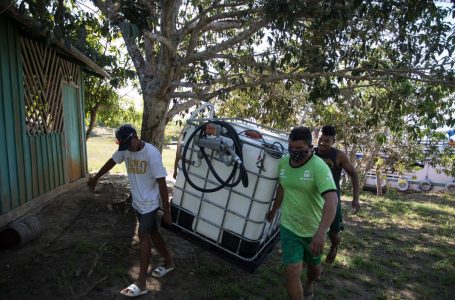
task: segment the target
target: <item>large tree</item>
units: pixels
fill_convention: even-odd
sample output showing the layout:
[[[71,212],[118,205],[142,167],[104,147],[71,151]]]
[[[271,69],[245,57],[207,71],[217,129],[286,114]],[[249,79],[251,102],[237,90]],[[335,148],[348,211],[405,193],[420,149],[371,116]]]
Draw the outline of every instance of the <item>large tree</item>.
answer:
[[[102,17],[80,1],[68,0],[43,0],[39,1],[31,0],[15,0],[16,5],[20,13],[29,15],[40,22],[43,28],[50,29],[55,33],[49,38],[62,40],[66,44],[71,44],[81,51],[109,73],[112,77],[108,79],[94,76],[84,76],[85,107],[88,124],[85,139],[89,138],[95,124],[100,110],[108,111],[119,110],[120,98],[116,90],[126,85],[129,79],[134,78],[136,73],[132,70],[128,59],[118,48],[119,43],[115,43],[119,38],[118,32],[110,30],[109,21]]]
[[[100,111],[106,113],[114,114],[122,111],[120,107],[121,98],[118,94],[117,90],[126,86],[129,81],[135,78],[135,73],[128,58],[119,48],[120,43],[119,41],[120,37],[117,32],[110,30],[109,21],[94,12],[79,2],[58,0],[58,4],[63,6],[64,15],[63,26],[59,26],[63,29],[63,38],[73,44],[79,49],[110,74],[111,78],[102,78],[91,76],[84,77],[85,105],[86,118],[88,119],[86,133],[86,139],[88,139],[96,123]]]
[[[226,97],[229,92],[278,81],[299,82],[311,87],[314,98],[330,97],[337,93],[337,85],[346,79],[357,80],[367,80],[373,83],[408,78],[416,81],[449,84],[453,85],[453,28],[444,21],[452,8],[437,7],[433,1],[418,0],[412,1],[319,1],[237,0],[215,1],[193,0],[133,1],[93,0],[93,2],[122,34],[127,48],[137,72],[144,100],[142,138],[161,147],[165,124],[175,115],[200,101]],[[377,50],[378,46],[382,46],[383,52]]]
[[[217,115],[228,117],[247,119],[251,120],[268,127],[284,130],[288,130],[292,127],[300,123],[309,102],[308,96],[308,92],[304,86],[300,84],[287,85],[279,82],[269,84],[231,92],[228,99],[213,101],[217,108]]]

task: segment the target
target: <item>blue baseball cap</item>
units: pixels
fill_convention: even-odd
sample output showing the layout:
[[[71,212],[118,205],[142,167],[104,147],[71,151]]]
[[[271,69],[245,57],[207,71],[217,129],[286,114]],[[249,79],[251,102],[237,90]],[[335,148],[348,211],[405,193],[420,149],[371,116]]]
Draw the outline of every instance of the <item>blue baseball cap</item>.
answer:
[[[120,127],[115,131],[115,135],[117,140],[117,142],[119,145],[118,151],[124,151],[128,149],[130,147],[131,143],[133,137],[137,136],[136,130],[135,130],[133,126],[129,124],[125,124]]]

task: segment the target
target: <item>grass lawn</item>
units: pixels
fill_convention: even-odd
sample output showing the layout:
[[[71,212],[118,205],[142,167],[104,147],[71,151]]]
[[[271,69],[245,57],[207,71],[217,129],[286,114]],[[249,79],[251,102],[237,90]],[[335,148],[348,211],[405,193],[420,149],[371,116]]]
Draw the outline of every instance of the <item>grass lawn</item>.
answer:
[[[405,193],[389,192],[383,197],[377,197],[370,193],[362,193],[361,198],[362,210],[356,215],[350,213],[349,204],[350,197],[342,197],[345,230],[342,234],[343,239],[335,262],[331,265],[323,265],[324,271],[322,277],[315,285],[315,299],[454,299],[455,291],[455,196],[441,193]],[[188,291],[188,299],[201,299],[210,294],[210,299],[286,299],[284,283],[283,268],[280,261],[279,247],[254,274],[246,274],[236,267],[201,261],[195,273],[204,283],[200,290],[196,286]],[[112,134],[91,138],[88,142],[89,172],[97,171],[112,154],[117,146]],[[164,149],[163,159],[168,172],[172,171],[175,154],[174,149]],[[114,172],[125,172],[124,165],[115,167]]]
[[[452,299],[455,292],[455,240],[454,233],[455,211],[455,196],[443,194],[389,194],[381,198],[368,193],[361,194],[362,209],[357,216],[348,212],[350,198],[343,197],[344,222],[345,230],[342,235],[343,239],[335,262],[331,265],[323,264],[323,276],[315,285],[315,299]],[[280,260],[279,251],[274,251],[254,275],[239,274],[237,267],[221,267],[215,263],[200,265],[196,275],[205,277],[207,281],[207,294],[216,299],[286,299],[283,270]],[[190,293],[191,298],[197,299],[199,295]],[[306,279],[302,274],[302,283]]]
[[[455,239],[454,235],[455,209],[455,199],[454,195],[413,193],[405,194],[393,192],[383,197],[377,197],[368,193],[362,194],[363,210],[357,215],[345,214],[345,225],[346,229],[343,233],[343,245],[336,262],[331,266],[327,266],[321,284],[323,289],[321,295],[331,299],[333,295],[345,295],[349,298],[363,298],[366,293],[380,299],[452,299],[455,289]]]

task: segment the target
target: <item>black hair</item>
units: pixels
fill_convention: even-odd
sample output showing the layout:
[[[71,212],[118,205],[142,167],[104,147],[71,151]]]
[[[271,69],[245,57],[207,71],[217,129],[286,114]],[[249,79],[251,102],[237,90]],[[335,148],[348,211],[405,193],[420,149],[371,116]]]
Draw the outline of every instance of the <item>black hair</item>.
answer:
[[[323,135],[332,136],[330,137],[335,137],[336,131],[335,132],[335,127],[331,125],[324,125],[321,130]]]
[[[308,127],[300,126],[292,129],[289,135],[289,139],[292,141],[301,140],[305,141],[308,145],[311,145],[312,143],[312,134],[309,128]]]

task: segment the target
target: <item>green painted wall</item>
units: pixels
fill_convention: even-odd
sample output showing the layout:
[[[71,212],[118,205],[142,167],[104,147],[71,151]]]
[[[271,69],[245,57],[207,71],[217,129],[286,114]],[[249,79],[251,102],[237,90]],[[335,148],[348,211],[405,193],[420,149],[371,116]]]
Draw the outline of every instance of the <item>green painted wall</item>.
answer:
[[[22,93],[21,88],[22,76],[21,71],[20,48],[20,44],[13,26],[8,20],[0,15],[0,36],[2,40],[0,44],[0,165],[0,211],[5,212],[15,208],[27,200],[27,193],[26,180],[28,175],[25,164],[25,159],[23,152],[25,142],[24,137],[21,133],[23,129],[23,123],[20,117],[21,113]]]
[[[69,172],[68,168],[65,137],[64,133],[55,133],[43,135],[31,136],[26,133],[25,122],[25,109],[23,85],[23,77],[20,40],[14,25],[7,17],[0,15],[0,59],[0,205],[0,216],[52,190],[69,182]],[[72,126],[78,130],[78,135],[82,137],[84,133],[83,120],[83,94],[79,92],[75,104],[78,108],[72,118],[74,123],[78,119],[80,123]],[[86,161],[85,139],[79,144],[80,149],[74,151],[79,152],[81,167],[80,178],[84,177],[87,172]]]
[[[82,177],[83,167],[82,169],[83,162],[82,158],[81,133],[80,115],[81,107],[80,103],[79,90],[78,88],[64,83],[62,89],[63,95],[64,117],[64,124],[66,139],[67,157],[69,176],[70,183]]]

